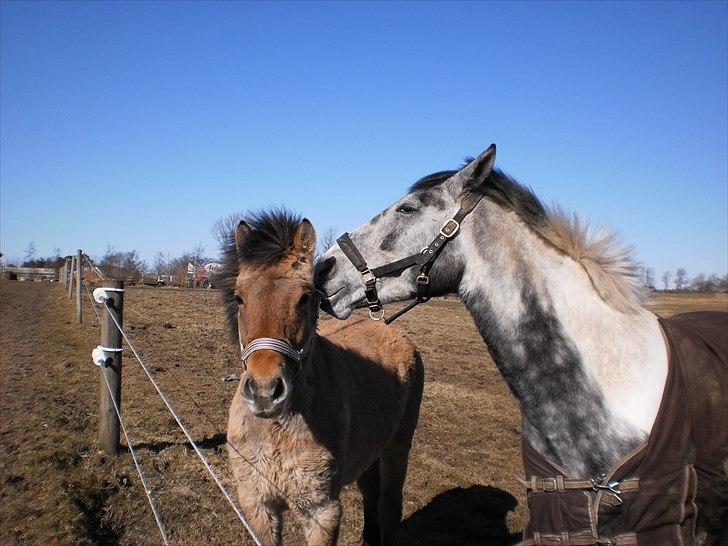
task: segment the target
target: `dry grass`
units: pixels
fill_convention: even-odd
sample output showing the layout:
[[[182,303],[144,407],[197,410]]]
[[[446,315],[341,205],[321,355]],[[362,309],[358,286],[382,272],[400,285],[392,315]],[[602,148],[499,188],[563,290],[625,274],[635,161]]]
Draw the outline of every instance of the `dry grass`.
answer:
[[[99,378],[90,358],[90,349],[98,343],[99,329],[87,304],[84,326],[75,325],[72,306],[59,286],[3,281],[0,285],[0,423],[2,478],[0,489],[0,544],[156,543],[159,536],[128,452],[114,458],[98,454],[95,447]],[[422,350],[426,368],[426,384],[421,416],[413,447],[405,493],[405,515],[400,538],[401,544],[507,544],[522,528],[527,516],[523,491],[512,477],[520,473],[520,426],[516,404],[487,354],[466,310],[456,301],[434,301],[403,317],[400,322]],[[227,340],[222,313],[216,292],[134,288],[127,290],[124,321],[127,330],[218,469],[230,480],[224,449],[227,408],[237,384],[221,382],[223,375],[240,372],[238,352]],[[250,543],[242,527],[226,504],[128,350],[124,353],[123,410],[173,541],[182,544]],[[676,295],[657,296],[654,309],[661,314],[698,309],[728,309],[727,295]],[[361,528],[360,499],[354,486],[345,490],[341,544],[356,544]],[[300,543],[300,535],[295,523],[286,528],[286,543]]]

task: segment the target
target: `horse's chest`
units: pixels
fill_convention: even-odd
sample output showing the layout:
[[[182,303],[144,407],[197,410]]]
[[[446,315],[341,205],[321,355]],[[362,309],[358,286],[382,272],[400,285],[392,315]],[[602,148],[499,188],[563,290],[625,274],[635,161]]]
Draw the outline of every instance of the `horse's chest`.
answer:
[[[333,455],[325,448],[311,441],[306,435],[293,438],[287,437],[276,441],[254,446],[251,461],[255,467],[246,472],[261,496],[271,502],[283,502],[293,509],[304,511],[311,507],[319,505],[330,497],[337,473]]]

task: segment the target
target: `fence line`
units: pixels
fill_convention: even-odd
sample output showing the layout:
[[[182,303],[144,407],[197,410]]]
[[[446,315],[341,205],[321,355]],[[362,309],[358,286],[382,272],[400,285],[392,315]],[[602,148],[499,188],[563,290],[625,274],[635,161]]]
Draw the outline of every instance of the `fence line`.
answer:
[[[101,323],[101,319],[97,309],[97,305],[92,296],[89,290],[88,286],[86,282],[82,280],[82,283],[85,290],[87,296],[89,300],[93,311],[96,317],[99,326]]]
[[[257,545],[262,546],[263,543],[247,520],[245,516],[226,488],[222,481],[215,472],[212,465],[194,440],[189,430],[182,420],[166,394],[156,381],[124,330],[108,307],[109,306],[108,299],[104,298],[104,302],[109,315],[152,384],[192,446],[196,453],[222,493],[235,512],[242,523],[249,533],[251,537]]]
[[[127,344],[150,381],[190,443],[208,472],[256,544],[262,546],[262,542],[242,511],[230,494],[211,463],[193,439],[191,433],[177,412],[171,401],[156,380],[110,308],[109,299],[102,297],[108,316],[113,322],[122,338]],[[122,420],[120,408],[106,375],[102,369],[102,374],[115,412],[141,480],[165,545],[169,544],[165,528],[153,497],[153,493],[143,473],[126,428]],[[80,262],[83,258],[102,280],[106,280],[86,254],[79,250],[77,256],[71,256],[69,267],[64,267],[68,272],[68,284],[66,288],[70,299],[74,280],[74,272],[81,270]],[[179,387],[188,395],[198,412],[218,434],[224,434],[221,429],[205,412],[173,372],[172,376]],[[77,294],[81,292],[81,282],[91,302],[93,311],[101,326],[102,322],[94,298],[90,293],[87,283],[83,282],[82,275],[77,273],[75,277]],[[275,483],[242,455],[226,437],[226,443],[239,455],[242,460],[275,489],[279,489]]]
[[[84,259],[89,266],[92,270],[102,281],[107,279],[106,278],[106,277],[100,269],[94,264],[92,259],[88,255],[84,253],[83,255]]]

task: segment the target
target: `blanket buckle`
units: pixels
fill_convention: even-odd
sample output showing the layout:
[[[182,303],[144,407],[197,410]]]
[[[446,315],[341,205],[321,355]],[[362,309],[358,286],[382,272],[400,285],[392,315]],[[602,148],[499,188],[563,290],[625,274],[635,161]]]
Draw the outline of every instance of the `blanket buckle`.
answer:
[[[620,482],[616,480],[610,480],[604,483],[605,475],[603,475],[597,480],[591,478],[592,485],[591,489],[595,492],[601,490],[609,492],[615,499],[619,504],[622,504],[623,500],[621,496]]]

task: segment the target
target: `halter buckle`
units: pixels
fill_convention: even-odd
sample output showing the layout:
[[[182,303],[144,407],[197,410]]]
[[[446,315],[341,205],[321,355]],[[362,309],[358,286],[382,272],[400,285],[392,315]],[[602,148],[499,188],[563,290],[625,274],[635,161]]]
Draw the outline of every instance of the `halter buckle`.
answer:
[[[443,236],[447,238],[451,238],[459,231],[460,225],[454,218],[448,220],[441,228],[439,233]]]
[[[360,271],[359,274],[363,284],[368,285],[366,284],[372,283],[376,281],[376,278],[369,268],[367,267],[364,271]]]
[[[370,309],[369,310],[369,315],[372,320],[377,321],[381,320],[384,318],[385,314],[383,307],[380,307],[378,311],[376,312],[375,312]],[[380,314],[375,314],[378,313]]]

